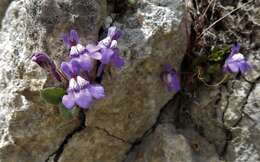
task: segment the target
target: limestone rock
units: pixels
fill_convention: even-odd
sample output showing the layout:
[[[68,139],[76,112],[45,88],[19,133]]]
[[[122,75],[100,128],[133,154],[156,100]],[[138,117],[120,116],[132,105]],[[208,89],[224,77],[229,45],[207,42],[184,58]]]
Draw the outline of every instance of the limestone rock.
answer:
[[[192,162],[192,154],[191,149],[186,138],[182,135],[177,133],[173,126],[173,125],[168,124],[164,124],[162,125],[158,125],[158,126],[153,134],[152,134],[144,140],[142,144],[131,153],[128,158],[130,158],[125,162],[160,162],[158,161],[165,162]]]
[[[219,158],[213,145],[207,142],[204,138],[197,134],[194,130],[190,129],[175,129],[173,125],[169,123],[166,123],[158,125],[154,132],[144,139],[141,144],[135,146],[128,156],[127,162],[156,162],[160,161],[167,162],[203,162],[207,161],[214,162],[221,162]]]
[[[66,147],[59,160],[59,162],[73,162],[71,161],[84,162],[88,161],[91,162],[98,162],[96,161],[105,162],[122,161],[123,156],[117,156],[124,154],[125,150],[129,149],[130,145],[130,144],[125,142],[110,135],[105,131],[101,129],[96,128],[86,127],[85,129],[74,136],[73,138]]]
[[[169,1],[164,6],[160,6],[157,2],[149,1],[140,1],[137,5],[137,12],[130,12],[116,20],[114,24],[120,27],[123,32],[123,38],[118,42],[126,63],[125,68],[120,72],[112,74],[112,79],[105,79],[103,83],[105,86],[107,97],[101,102],[96,103],[93,107],[87,114],[87,125],[92,126],[97,126],[106,130],[116,136],[132,142],[141,137],[155,122],[160,110],[174,94],[168,93],[163,84],[161,84],[160,75],[163,66],[166,62],[172,64],[177,71],[179,70],[181,61],[187,48],[189,29],[190,22],[185,18],[184,5],[182,1]]]
[[[107,98],[95,104],[90,111],[86,113],[86,129],[82,119],[77,117],[67,121],[59,116],[56,108],[43,102],[39,96],[39,92],[43,87],[55,85],[54,80],[48,76],[36,65],[30,61],[31,53],[39,51],[45,51],[56,61],[57,65],[66,58],[66,52],[59,35],[63,32],[67,32],[72,28],[78,30],[83,44],[98,39],[99,30],[106,17],[107,11],[106,0],[51,0],[40,1],[36,0],[18,0],[12,2],[6,12],[0,34],[0,65],[5,68],[0,69],[0,124],[0,162],[19,162],[62,161],[70,161],[74,158],[78,161],[94,161],[99,160],[113,162],[121,161],[130,147],[131,143],[142,136],[155,122],[161,108],[174,95],[167,92],[160,80],[161,66],[166,63],[172,63],[177,71],[186,51],[190,28],[190,22],[186,19],[184,5],[181,0],[169,1],[163,6],[152,1],[146,1],[138,3],[136,12],[130,12],[116,19],[114,24],[123,30],[124,36],[119,42],[126,65],[121,72],[113,73],[113,79],[109,80],[107,76],[103,82],[106,88]]]
[[[2,19],[5,14],[5,12],[10,2],[10,0],[1,0],[0,3],[0,23]],[[1,28],[1,23],[0,26]]]
[[[5,68],[0,69],[0,97],[1,101],[0,106],[0,162],[39,162],[44,161],[57,150],[68,134],[72,133],[75,129],[79,127],[79,119],[75,117],[74,119],[66,120],[59,115],[57,107],[52,106],[45,103],[39,98],[39,91],[47,84],[47,80],[52,81],[46,75],[38,66],[31,62],[30,57],[33,52],[40,51],[45,51],[50,54],[52,58],[58,58],[64,57],[64,49],[58,35],[62,32],[68,32],[69,28],[74,27],[80,30],[80,34],[92,36],[95,40],[97,37],[98,29],[104,16],[106,3],[99,3],[96,1],[70,1],[54,1],[22,0],[12,1],[6,12],[4,17],[0,34],[0,66]],[[62,61],[60,58],[58,62]]]
[[[171,10],[166,6],[162,7],[157,4],[150,1],[139,2],[137,6],[137,12],[129,12],[115,20],[114,25],[118,26],[123,32],[123,37],[118,41],[122,56],[124,57],[125,65],[122,71],[112,73],[112,78],[105,74],[103,82],[107,96],[103,101],[95,103],[92,107],[86,114],[86,133],[88,127],[93,128],[98,128],[104,131],[118,139],[122,140],[128,143],[123,145],[119,152],[117,147],[86,146],[85,154],[90,154],[95,151],[100,157],[85,156],[85,161],[93,161],[106,158],[103,162],[118,162],[124,159],[132,143],[141,138],[146,131],[155,123],[160,110],[174,94],[168,93],[160,79],[160,74],[162,69],[162,65],[166,63],[170,63],[174,65],[175,69],[178,70],[187,47],[187,42],[189,37],[190,23],[184,15],[185,11],[182,1],[168,1],[172,8]],[[73,139],[65,149],[60,158],[61,162],[73,157],[77,158],[81,156],[80,149],[73,147],[82,141],[88,141],[96,138],[100,138],[102,145],[107,137],[103,136],[99,137],[95,137],[97,133],[86,135],[84,140]],[[72,148],[78,150],[72,154],[68,153]],[[106,152],[115,153],[117,155],[111,154],[109,158]]]
[[[186,139],[192,151],[192,162],[222,162],[220,159],[218,154],[217,154],[215,146],[207,141],[207,139],[198,134],[194,129],[188,128],[184,128],[186,129],[181,129],[177,130],[179,134],[182,134]]]
[[[241,111],[242,115],[242,117],[241,121],[236,127],[232,129],[233,135],[233,139],[230,143],[228,148],[227,159],[230,161],[243,162],[241,161],[256,162],[260,161],[260,141],[258,140],[260,137],[260,109],[259,107],[260,103],[258,98],[260,97],[260,86],[259,82],[256,82],[254,87],[253,87],[249,93],[246,104],[245,105]]]

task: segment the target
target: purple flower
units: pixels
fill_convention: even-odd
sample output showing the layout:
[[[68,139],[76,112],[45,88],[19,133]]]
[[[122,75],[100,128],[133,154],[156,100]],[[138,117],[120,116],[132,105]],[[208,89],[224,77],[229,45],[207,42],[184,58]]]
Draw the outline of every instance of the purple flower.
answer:
[[[119,69],[124,65],[124,63],[123,59],[119,57],[119,50],[117,47],[117,40],[122,34],[120,30],[119,30],[115,27],[111,27],[108,29],[108,33],[107,37],[100,41],[98,45],[101,48],[100,51],[102,55],[101,62],[101,64],[98,70],[98,76],[100,76],[100,75],[104,69],[105,65],[110,64],[110,63]]]
[[[69,86],[67,90],[67,95],[63,96],[62,101],[62,102],[66,108],[71,109],[76,105],[77,105],[81,108],[86,109],[90,106],[93,100],[93,98],[98,99],[105,97],[104,89],[101,85],[95,84],[96,85],[91,84],[86,80],[80,76],[78,76],[75,78],[70,79]]]
[[[166,84],[169,91],[173,91],[178,92],[181,88],[180,81],[179,77],[176,72],[172,67],[171,65],[167,64],[164,67],[164,69],[161,76],[162,77],[162,81]]]
[[[92,70],[94,62],[94,58],[96,60],[100,60],[102,56],[101,57],[101,53],[96,51],[96,49],[98,48],[93,45],[87,45],[88,49],[84,47],[84,46],[80,44],[80,40],[76,31],[72,29],[69,36],[64,34],[63,36],[63,40],[66,45],[70,50],[70,56],[71,60],[77,61],[80,66],[81,69],[88,72]]]
[[[223,68],[225,72],[233,73],[237,73],[236,74],[240,72],[243,74],[249,70],[250,70],[251,67],[249,63],[245,58],[243,54],[239,53],[240,47],[241,46],[237,43],[235,44],[234,44],[231,50],[231,53],[228,58],[227,58]]]
[[[51,73],[56,79],[56,80],[61,81],[61,77],[58,72],[54,63],[48,56],[46,53],[34,53],[32,56],[32,61],[36,62],[39,66]]]
[[[74,60],[72,60],[68,62],[62,62],[61,67],[62,72],[65,74],[68,79],[75,78],[78,74],[79,76],[80,70],[80,66],[78,62]]]
[[[112,37],[111,38],[111,39],[116,40],[120,38],[122,34],[121,29],[120,31],[117,27],[113,26],[109,28],[108,31],[108,36]]]
[[[69,35],[65,34],[63,34],[63,41],[66,46],[70,49],[70,57],[77,57],[85,52],[86,50],[84,46],[80,44],[80,39],[76,31],[75,30],[71,30]]]
[[[90,57],[97,60],[101,60],[102,58],[102,54],[100,53],[101,47],[96,45],[90,44],[89,43],[86,47],[87,52]]]
[[[67,47],[68,48],[70,49],[72,46],[75,46],[80,43],[80,40],[78,35],[76,31],[75,30],[71,30],[69,35],[65,34],[62,35],[63,39],[63,41]]]

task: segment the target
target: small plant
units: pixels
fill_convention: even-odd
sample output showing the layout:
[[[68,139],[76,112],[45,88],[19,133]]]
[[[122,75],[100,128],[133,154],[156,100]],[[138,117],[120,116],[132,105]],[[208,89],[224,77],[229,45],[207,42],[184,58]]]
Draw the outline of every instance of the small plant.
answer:
[[[177,92],[181,90],[180,80],[178,75],[176,71],[172,67],[170,64],[165,64],[163,70],[161,74],[161,78],[163,82],[164,82],[168,89],[168,91],[172,92],[174,92],[172,91]]]
[[[247,61],[243,54],[239,53],[240,48],[240,44],[236,43],[232,46],[230,53],[226,59],[222,69],[221,66],[222,63],[225,58],[226,53],[230,51],[228,47],[226,46],[222,47],[224,48],[214,48],[206,61],[210,62],[206,70],[199,66],[197,74],[198,74],[198,79],[203,82],[206,86],[218,86],[224,82],[228,77],[231,73],[237,75],[238,73],[243,74],[244,74],[251,69],[250,63]],[[222,80],[215,84],[208,84],[207,82],[212,74],[213,76],[217,73],[221,72],[222,71],[224,72],[224,76]]]
[[[79,36],[75,30],[71,30],[69,35],[63,34],[63,41],[68,49],[69,51],[69,61],[61,63],[60,70],[53,62],[46,53],[34,53],[31,59],[35,62],[41,67],[50,73],[58,81],[62,83],[62,87],[50,87],[42,90],[41,93],[42,98],[49,103],[60,107],[60,112],[66,117],[71,116],[71,110],[76,107],[83,109],[88,109],[93,101],[101,99],[105,97],[105,92],[104,88],[100,83],[96,81],[98,77],[102,76],[106,67],[111,67],[111,65],[120,70],[124,64],[124,60],[119,56],[119,50],[117,47],[117,41],[122,34],[120,30],[115,27],[109,27],[107,37],[100,41],[96,44],[88,44],[87,46],[83,46],[80,42]]]
[[[246,73],[247,71],[251,69],[250,63],[247,61],[243,54],[239,53],[240,48],[240,44],[236,43],[237,44],[234,44],[232,48],[231,53],[226,60],[225,64],[224,65],[224,71],[229,73],[233,73],[236,74],[240,72],[242,74]]]

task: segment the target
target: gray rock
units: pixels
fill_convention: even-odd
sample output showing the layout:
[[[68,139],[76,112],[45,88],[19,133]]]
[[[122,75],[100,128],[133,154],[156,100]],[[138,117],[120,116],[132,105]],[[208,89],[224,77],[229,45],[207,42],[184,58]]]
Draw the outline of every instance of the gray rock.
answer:
[[[231,80],[229,86],[230,92],[228,100],[227,98],[228,102],[225,108],[226,108],[225,112],[224,113],[223,119],[224,124],[228,127],[231,127],[235,125],[240,119],[242,114],[241,110],[246,101],[248,93],[249,93],[251,86],[248,82],[244,81],[237,80],[233,80],[232,82]]]
[[[176,130],[181,134],[187,139],[188,143],[189,144],[192,151],[192,162],[223,162],[219,159],[219,155],[217,154],[215,146],[207,141],[207,139],[199,135],[194,129],[189,128],[185,128],[184,129],[180,129]]]
[[[190,23],[184,15],[185,10],[182,1],[167,2],[165,7],[149,1],[139,3],[136,12],[121,17],[114,23],[124,31],[124,36],[120,41],[119,46],[125,59],[126,65],[122,71],[113,73],[113,80],[105,76],[104,84],[106,88],[107,98],[93,105],[92,109],[86,113],[86,123],[87,127],[83,129],[82,120],[76,117],[70,120],[66,120],[60,117],[56,107],[44,103],[39,97],[39,91],[46,86],[55,85],[54,80],[48,76],[36,65],[30,61],[31,53],[38,51],[45,51],[59,63],[65,59],[66,52],[59,37],[61,32],[68,32],[70,28],[78,29],[83,44],[97,40],[99,30],[106,16],[107,5],[105,0],[91,0],[87,1],[81,0],[45,0],[41,1],[35,0],[18,0],[11,3],[5,15],[0,33],[0,65],[6,68],[0,69],[0,124],[0,162],[14,162],[68,161],[74,160],[81,161],[99,161],[106,162],[121,161],[130,147],[130,141],[134,141],[141,137],[155,122],[160,110],[174,94],[167,92],[160,79],[161,66],[166,63],[172,63],[177,71],[186,51],[190,28]]]
[[[1,23],[3,16],[4,18],[5,12],[10,2],[10,0],[1,0],[0,3],[0,21]],[[1,28],[1,24],[0,22],[0,26]]]
[[[76,160],[78,162],[87,162],[85,161],[94,162],[106,162],[121,161],[123,160],[123,156],[118,156],[124,154],[125,150],[129,150],[130,144],[125,142],[110,135],[105,131],[101,129],[96,128],[86,127],[85,129],[74,136],[73,138],[66,147],[66,148],[62,154],[58,162],[71,162]]]
[[[252,162],[259,162],[260,160],[260,141],[258,140],[260,137],[260,109],[259,104],[260,104],[259,100],[260,96],[260,86],[259,82],[256,82],[254,87],[253,87],[249,93],[246,104],[245,105],[241,111],[242,115],[242,118],[240,123],[234,128],[232,128],[233,138],[233,139],[230,143],[228,148],[227,159],[230,161],[241,162],[245,161]]]
[[[189,21],[183,16],[184,12],[183,3],[180,1],[173,1],[169,2],[171,6],[175,5],[175,9],[170,10],[168,7],[163,7],[149,1],[145,1],[138,4],[136,13],[130,13],[118,19],[115,24],[123,30],[123,37],[119,42],[119,46],[126,61],[125,68],[121,71],[113,74],[112,79],[105,78],[104,83],[106,88],[107,98],[102,101],[95,104],[91,110],[87,112],[87,125],[92,126],[96,126],[105,129],[116,136],[132,142],[141,137],[155,122],[160,110],[174,94],[167,92],[159,77],[162,69],[162,65],[166,63],[171,63],[178,71],[182,59],[187,47],[189,25]]]
[[[175,9],[171,10],[167,7],[161,7],[148,1],[146,2],[140,2],[137,7],[137,11],[123,16],[116,20],[114,24],[123,30],[123,38],[119,40],[119,47],[126,63],[123,70],[118,72],[112,71],[112,79],[106,74],[103,82],[107,95],[103,101],[95,103],[91,109],[86,114],[86,126],[93,128],[98,128],[119,139],[128,143],[132,143],[141,138],[146,131],[155,123],[160,110],[174,94],[168,93],[160,79],[160,74],[162,69],[162,65],[166,63],[171,63],[178,70],[187,47],[188,36],[190,28],[190,23],[184,15],[183,2],[176,3]],[[91,148],[91,146],[86,147],[85,153],[90,155],[93,151],[100,153],[100,160],[108,156],[104,152],[116,152],[116,155],[110,155],[107,161],[112,162],[116,162],[124,158],[130,146],[125,144],[119,152],[117,147],[101,147],[99,146]],[[71,146],[75,146],[79,142],[73,139],[60,157],[61,161],[81,156],[80,152],[69,153]],[[85,156],[85,161],[94,161],[99,158],[90,156]],[[86,141],[96,138],[94,135],[85,136]]]
[[[216,88],[213,88],[201,87],[196,97],[196,102],[193,102],[190,106],[191,116],[193,124],[195,125],[201,135],[206,138],[209,142],[214,144],[216,148],[218,154],[222,154],[221,153],[225,146],[226,134],[225,130],[223,129],[222,118],[220,115],[222,115],[221,111],[219,112],[216,110],[221,107],[215,103],[219,100],[219,96],[220,90]]]
[[[141,145],[135,148],[135,151],[131,152],[131,153],[126,161],[127,162],[192,162],[192,152],[187,140],[186,139],[183,135],[177,133],[173,125],[167,124],[161,124],[163,125],[158,125],[158,127],[154,130],[156,131],[144,140],[143,141]]]
[[[71,3],[75,1],[58,1],[18,0],[12,2],[6,12],[4,17],[0,34],[0,64],[2,68],[0,71],[0,97],[1,101],[0,106],[0,162],[36,162],[45,161],[49,155],[55,152],[64,140],[66,136],[80,126],[78,117],[67,121],[59,115],[57,107],[52,106],[45,103],[39,98],[39,92],[48,82],[53,85],[53,80],[47,76],[37,65],[31,62],[30,57],[33,52],[40,51],[46,51],[54,58],[58,58],[64,57],[64,47],[61,48],[61,42],[59,38],[59,34],[68,30],[72,26],[80,30],[80,34],[91,36],[95,40],[104,15],[106,3],[98,3],[94,1]],[[86,26],[83,29],[82,25]],[[59,59],[58,62],[63,61]]]
[[[214,162],[221,162],[215,149],[214,145],[207,142],[205,138],[202,137],[196,132],[192,129],[180,129],[176,130],[173,125],[168,123],[159,124],[153,133],[143,139],[141,143],[133,148],[129,154],[126,162],[157,162],[161,161],[166,162],[203,162],[207,161]]]

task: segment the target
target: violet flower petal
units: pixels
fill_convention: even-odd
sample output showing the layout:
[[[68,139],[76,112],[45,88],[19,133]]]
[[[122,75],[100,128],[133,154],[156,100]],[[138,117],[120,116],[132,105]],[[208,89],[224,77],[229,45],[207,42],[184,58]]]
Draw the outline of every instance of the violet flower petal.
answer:
[[[164,64],[164,69],[161,76],[164,83],[166,84],[169,91],[173,91],[177,92],[181,90],[181,86],[180,79],[176,72],[172,67],[171,65],[167,64],[165,66]]]
[[[111,49],[108,48],[104,48],[101,50],[102,56],[101,62],[104,64],[108,64],[109,63],[111,58],[114,53],[115,52]]]
[[[77,33],[77,31],[72,29],[70,32],[70,39],[71,43],[78,44],[80,41],[79,37]]]
[[[120,38],[122,34],[121,29],[120,31],[117,27],[113,26],[109,28],[108,31],[108,36],[112,38],[112,40],[116,40]]]
[[[64,106],[68,109],[72,109],[75,105],[75,101],[74,96],[72,93],[68,93],[68,95],[64,95],[62,99],[62,102]]]
[[[68,63],[64,62],[62,62],[61,67],[61,69],[65,75],[66,75],[68,79],[72,78],[73,74]]]
[[[81,55],[79,55],[81,56],[77,59],[79,63],[81,68],[85,71],[91,71],[93,67],[93,60],[90,56],[89,57],[87,53]]]
[[[49,70],[56,67],[54,63],[49,57],[46,53],[34,53],[32,56],[32,61],[36,62],[38,65],[46,70]]]
[[[69,49],[73,46],[77,46],[75,45],[79,44],[80,40],[78,35],[76,31],[77,30],[71,30],[69,35],[65,34],[62,34],[62,38],[64,43],[67,47]]]
[[[75,93],[75,98],[76,104],[80,107],[84,109],[89,108],[90,105],[92,101],[92,97],[88,89],[83,89],[81,90],[77,93]]]
[[[122,66],[124,65],[124,60],[121,58],[119,56],[116,51],[115,53],[114,51],[114,54],[111,59],[112,59],[112,63],[115,67],[119,69],[123,67]]]
[[[86,48],[89,53],[93,53],[98,51],[102,48],[101,47],[96,45],[90,44],[89,43],[86,47]]]
[[[102,55],[99,51],[102,49],[100,48],[102,47],[98,46],[92,44],[90,44],[86,46],[86,50],[88,51],[88,55],[94,59],[98,60],[102,59]]]
[[[171,82],[169,84],[169,90],[172,91],[178,92],[181,88],[180,83],[180,81],[177,75],[173,73],[172,75],[171,73]]]
[[[236,44],[233,44],[231,51],[231,55],[233,55],[239,53],[240,48],[240,44],[238,43],[234,43]]]
[[[239,67],[241,73],[244,74],[245,73],[251,68],[248,62],[244,60],[240,62],[240,66]]]
[[[99,52],[95,52],[93,53],[89,53],[89,56],[94,59],[99,60],[103,59],[102,58],[102,54]]]
[[[97,85],[89,85],[89,87],[88,88],[92,96],[97,99],[100,99],[105,97],[105,94],[103,86],[99,85],[95,84]]]
[[[234,54],[230,54],[230,55],[227,59],[225,63],[223,68],[225,72],[236,73],[241,72],[243,74],[249,70],[250,69],[250,65],[249,64],[246,60],[244,56],[240,53],[236,53]]]
[[[236,62],[233,62],[228,64],[228,68],[229,68],[231,72],[236,73],[240,72],[239,71],[239,67]]]
[[[36,62],[39,66],[51,73],[56,79],[56,80],[61,81],[61,77],[58,73],[56,67],[56,65],[54,63],[49,57],[46,53],[34,53],[32,57],[32,61]]]
[[[80,71],[79,62],[78,64],[77,60],[73,59],[69,62],[62,62],[61,67],[61,69],[65,75],[66,75],[68,79],[70,79],[77,75],[77,73],[78,75]]]
[[[70,39],[68,35],[66,34],[62,34],[62,39],[67,48],[70,49],[71,47]]]

